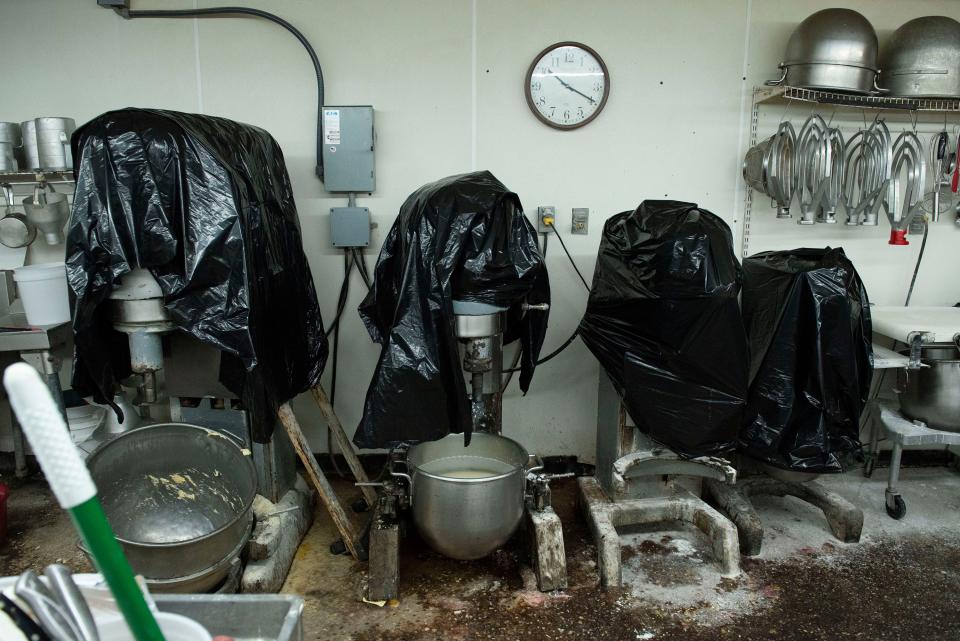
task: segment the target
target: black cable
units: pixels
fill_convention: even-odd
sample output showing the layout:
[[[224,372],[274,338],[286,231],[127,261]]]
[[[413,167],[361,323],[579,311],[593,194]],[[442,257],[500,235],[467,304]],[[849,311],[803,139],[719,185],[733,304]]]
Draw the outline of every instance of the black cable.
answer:
[[[330,397],[331,409],[335,404],[338,361],[339,333],[340,318],[349,293],[349,283],[352,266],[349,252],[344,250],[344,278],[341,288],[338,304],[339,310],[331,327],[333,334]],[[335,455],[331,429],[327,427],[328,454],[332,465],[339,477],[346,478],[337,461]]]
[[[557,238],[560,243],[562,248],[587,291],[590,292],[591,288],[583,276],[566,247],[564,241],[554,225],[551,222],[550,226],[553,228]]]
[[[339,323],[346,306],[349,289],[349,277],[352,272],[353,264],[349,259],[349,254],[346,249],[344,252],[345,262],[345,274],[344,279],[341,285],[337,306],[334,318],[325,332],[325,336],[330,337]]]
[[[905,303],[905,306],[909,306],[917,279],[918,273],[924,253],[925,247],[927,242],[929,227],[929,221],[924,220],[924,230],[920,248],[907,295]]]
[[[317,110],[316,157],[316,174],[322,181],[323,177],[322,144],[322,115],[325,93],[322,69],[316,52],[305,36],[293,25],[276,15],[262,10],[246,7],[227,6],[195,9],[173,10],[120,10],[116,11],[123,17],[132,19],[139,18],[189,18],[224,15],[248,15],[268,20],[284,28],[296,38],[307,51],[315,70],[318,95]]]
[[[372,287],[372,280],[368,271],[363,254],[361,249],[357,248],[352,248],[352,250],[354,261],[358,266],[358,273],[369,291]]]

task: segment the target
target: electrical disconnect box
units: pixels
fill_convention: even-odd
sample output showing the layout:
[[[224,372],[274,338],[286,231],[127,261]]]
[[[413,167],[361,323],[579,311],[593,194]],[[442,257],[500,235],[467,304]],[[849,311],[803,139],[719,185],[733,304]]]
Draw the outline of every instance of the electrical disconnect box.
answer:
[[[375,188],[374,145],[374,111],[372,106],[324,106],[323,111],[322,153],[324,169],[324,182],[326,190],[330,192],[373,192]]]

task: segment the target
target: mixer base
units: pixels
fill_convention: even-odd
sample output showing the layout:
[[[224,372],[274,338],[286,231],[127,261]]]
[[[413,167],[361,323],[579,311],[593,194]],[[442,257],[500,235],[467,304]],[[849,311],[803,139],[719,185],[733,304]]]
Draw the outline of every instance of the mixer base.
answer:
[[[782,481],[763,474],[739,479],[735,486],[716,482],[710,479],[705,480],[704,487],[705,493],[721,513],[729,517],[737,527],[741,553],[746,556],[754,556],[760,553],[764,534],[763,525],[749,498],[756,495],[792,496],[811,504],[822,511],[834,536],[845,543],[859,542],[863,525],[863,511],[836,493],[828,490],[816,481],[798,482]]]
[[[688,492],[682,490],[671,496],[626,499],[614,501],[610,500],[595,477],[582,477],[578,479],[579,491],[578,499],[591,530],[598,549],[598,563],[601,585],[604,589],[619,589],[622,582],[621,538],[617,529],[633,525],[646,525],[671,521],[681,521],[691,524],[704,533],[711,542],[714,555],[720,566],[721,574],[732,576],[740,574],[740,558],[736,528],[729,520],[703,501]]]

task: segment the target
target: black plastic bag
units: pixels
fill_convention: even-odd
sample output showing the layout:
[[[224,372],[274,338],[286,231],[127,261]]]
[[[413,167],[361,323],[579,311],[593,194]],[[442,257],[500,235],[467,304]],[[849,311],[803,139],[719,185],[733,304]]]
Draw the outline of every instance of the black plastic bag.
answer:
[[[408,197],[383,244],[375,270],[375,284],[358,309],[372,339],[383,346],[365,401],[363,416],[353,441],[362,448],[390,447],[401,442],[433,440],[452,432],[471,433],[471,411],[456,338],[453,299],[508,307],[504,343],[520,339],[522,348],[520,380],[521,391],[527,392],[547,328],[548,311],[522,311],[522,303],[548,303],[550,298],[547,273],[537,243],[537,233],[523,214],[519,198],[486,170],[448,177],[422,187]]]
[[[751,384],[744,427],[739,444],[743,453],[780,468],[815,473],[843,472],[843,456],[860,448],[859,433],[860,416],[868,397],[873,365],[871,318],[867,293],[859,276],[842,249],[825,248],[759,253],[744,260],[743,312],[751,350]]]
[[[134,267],[148,268],[163,289],[165,307],[177,328],[221,350],[220,381],[239,397],[251,416],[254,440],[268,442],[279,405],[319,382],[328,351],[312,277],[305,257],[293,194],[279,145],[268,133],[258,128],[220,118],[158,110],[127,109],[105,113],[76,131],[72,140],[77,185],[68,231],[66,255],[68,278],[76,298],[74,308],[75,355],[72,387],[100,402],[112,402],[115,382],[131,374],[126,337],[111,328],[109,294]]]
[[[578,331],[624,399],[628,411],[639,429],[684,456],[721,455],[735,448],[747,391],[746,344],[738,303],[741,273],[733,251],[731,230],[719,217],[688,202],[647,200],[634,211],[620,213],[606,221],[588,305]]]

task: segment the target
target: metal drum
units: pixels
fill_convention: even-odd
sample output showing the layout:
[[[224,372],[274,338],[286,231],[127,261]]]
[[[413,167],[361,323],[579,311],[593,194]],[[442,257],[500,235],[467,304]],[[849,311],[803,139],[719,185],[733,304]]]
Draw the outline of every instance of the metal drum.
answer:
[[[16,172],[19,168],[19,155],[22,144],[20,124],[11,122],[0,122],[0,173],[11,172]]]
[[[781,79],[766,83],[772,85],[781,84],[820,90],[865,93],[876,90],[878,45],[877,37],[873,26],[862,14],[849,9],[831,8],[816,12],[800,23],[791,36],[787,46],[784,60],[779,66],[782,71]]]
[[[926,423],[928,427],[951,432],[960,432],[960,352],[954,345],[933,345],[921,347],[921,360],[924,367],[918,370],[900,370],[898,387],[901,412],[908,418]],[[901,352],[906,355],[910,353],[908,349]]]
[[[896,30],[884,50],[883,65],[884,84],[893,95],[909,97],[960,97],[960,22],[946,16],[926,16],[909,21]]]
[[[37,144],[36,129],[36,124],[34,120],[29,120],[21,123],[22,144],[24,163],[23,170],[32,171],[40,168],[40,162]]]
[[[35,119],[35,129],[39,162],[39,168],[46,170],[72,170],[73,163],[70,138],[75,129],[75,123],[73,119],[60,117],[41,117]]]
[[[421,535],[431,547],[448,557],[463,560],[482,558],[507,542],[520,524],[524,508],[528,454],[520,444],[506,437],[485,433],[473,433],[469,447],[465,447],[463,434],[451,434],[436,441],[421,443],[411,448],[406,459],[410,472],[413,519]]]
[[[167,591],[187,589],[201,591],[214,587],[225,578],[232,560],[241,552],[252,526],[252,505],[257,489],[256,471],[248,453],[221,432],[187,424],[167,423],[131,430],[105,443],[90,456],[87,463],[111,525],[131,566],[146,578],[149,585]]]

